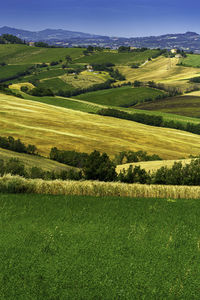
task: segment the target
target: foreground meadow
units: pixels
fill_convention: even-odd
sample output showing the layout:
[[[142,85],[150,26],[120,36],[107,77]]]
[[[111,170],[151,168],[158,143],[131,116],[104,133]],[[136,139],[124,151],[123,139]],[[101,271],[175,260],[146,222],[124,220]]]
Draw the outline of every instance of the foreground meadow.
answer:
[[[0,238],[1,242],[0,253],[1,266],[0,275],[0,299],[12,299],[199,299],[200,277],[199,265],[200,261],[200,200],[171,200],[107,197],[28,195],[0,194],[0,219],[1,225]]]

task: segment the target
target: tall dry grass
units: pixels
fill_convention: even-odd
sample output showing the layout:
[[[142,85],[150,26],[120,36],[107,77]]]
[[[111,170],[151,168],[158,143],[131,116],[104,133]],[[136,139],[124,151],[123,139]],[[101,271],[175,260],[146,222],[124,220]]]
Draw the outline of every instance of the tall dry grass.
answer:
[[[9,193],[33,193],[40,194],[63,195],[76,195],[99,196],[118,196],[125,197],[148,198],[159,198],[180,199],[200,199],[200,186],[176,186],[154,185],[129,184],[114,182],[83,181],[63,181],[61,180],[47,181],[40,179],[26,179],[22,177],[18,176],[4,175],[6,176],[0,177],[0,192]]]

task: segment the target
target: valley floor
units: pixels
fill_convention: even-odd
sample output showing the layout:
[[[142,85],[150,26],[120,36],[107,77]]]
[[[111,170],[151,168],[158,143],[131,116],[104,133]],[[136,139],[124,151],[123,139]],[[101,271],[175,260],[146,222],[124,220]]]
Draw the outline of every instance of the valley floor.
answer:
[[[200,202],[196,200],[145,199],[116,197],[90,197],[68,196],[0,194],[0,219],[1,225],[0,238],[1,242],[0,255],[1,259],[0,280],[0,298],[8,300],[15,299],[172,299],[199,299],[200,273],[199,267],[200,261]]]

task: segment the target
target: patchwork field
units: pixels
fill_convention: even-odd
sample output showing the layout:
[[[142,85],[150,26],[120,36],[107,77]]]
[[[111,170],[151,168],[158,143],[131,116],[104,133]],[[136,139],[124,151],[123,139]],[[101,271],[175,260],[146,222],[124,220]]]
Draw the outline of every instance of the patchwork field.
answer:
[[[116,51],[111,50],[111,51],[108,50],[106,51],[92,54],[92,55],[82,57],[76,60],[77,63],[88,63],[92,64],[94,63],[99,64],[108,63],[112,63],[118,65],[130,65],[135,63],[139,63],[140,64],[145,62],[148,58],[152,58],[152,56],[159,54],[159,50],[148,50],[143,52],[139,52],[119,53]]]
[[[186,299],[199,299],[199,267],[200,205],[198,200],[178,200],[140,199],[112,197],[93,197],[34,195],[13,195],[1,194],[0,197],[2,230],[0,232],[1,246],[0,253],[1,257],[0,284],[1,298],[9,300],[16,298],[16,290],[23,299],[75,299],[115,299],[119,298],[124,299],[153,299],[157,298]]]
[[[126,77],[127,81],[133,81],[137,80],[146,81],[153,81],[167,84],[182,88],[185,90],[192,85],[188,83],[188,79],[194,77],[199,76],[200,72],[197,68],[178,66],[177,65],[179,62],[179,58],[166,58],[161,56],[149,62],[143,66],[138,69],[133,69],[128,66],[120,66],[119,69]]]
[[[161,112],[172,113],[184,116],[200,118],[200,96],[199,92],[195,92],[187,94],[186,94],[182,96],[178,96],[170,98],[159,100],[150,103],[146,103],[138,104],[136,108],[140,109],[157,111]]]
[[[151,98],[153,100],[157,97],[164,94],[163,92],[159,90],[146,87],[132,88],[134,87],[128,86],[123,86],[123,87],[104,90],[86,93],[75,97],[74,98],[80,99],[95,103],[104,105],[117,106],[130,106],[135,104],[139,102],[143,102],[145,99],[149,99]]]
[[[0,135],[18,137],[26,143],[35,144],[38,148],[41,154],[48,156],[50,149],[56,146],[60,149],[73,150],[84,152],[90,152],[95,149],[101,152],[106,152],[112,156],[117,153],[124,150],[141,150],[146,151],[150,154],[157,154],[164,159],[175,159],[187,157],[191,154],[198,155],[200,151],[200,136],[186,132],[165,128],[160,128],[141,124],[129,121],[95,115],[45,104],[28,100],[21,99],[6,95],[0,95],[1,110],[0,111]]]
[[[43,157],[32,155],[21,153],[19,153],[4,149],[0,148],[0,160],[3,159],[4,161],[8,161],[9,159],[14,158],[19,159],[25,166],[25,168],[38,167],[44,170],[45,171],[59,171],[73,169],[75,170],[77,168],[72,167],[68,167],[68,166],[49,159]]]

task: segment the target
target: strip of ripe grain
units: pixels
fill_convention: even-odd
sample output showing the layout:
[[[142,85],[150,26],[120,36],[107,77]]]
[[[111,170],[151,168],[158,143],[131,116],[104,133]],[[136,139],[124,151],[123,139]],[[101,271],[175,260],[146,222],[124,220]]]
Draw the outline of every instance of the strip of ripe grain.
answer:
[[[33,193],[40,194],[63,195],[73,195],[102,196],[120,196],[124,197],[147,198],[158,198],[181,199],[200,199],[200,186],[176,186],[154,185],[131,184],[127,184],[115,182],[82,181],[63,181],[61,180],[47,181],[40,179],[26,179],[22,177],[18,176],[6,175],[0,178],[0,192],[9,193]]]

